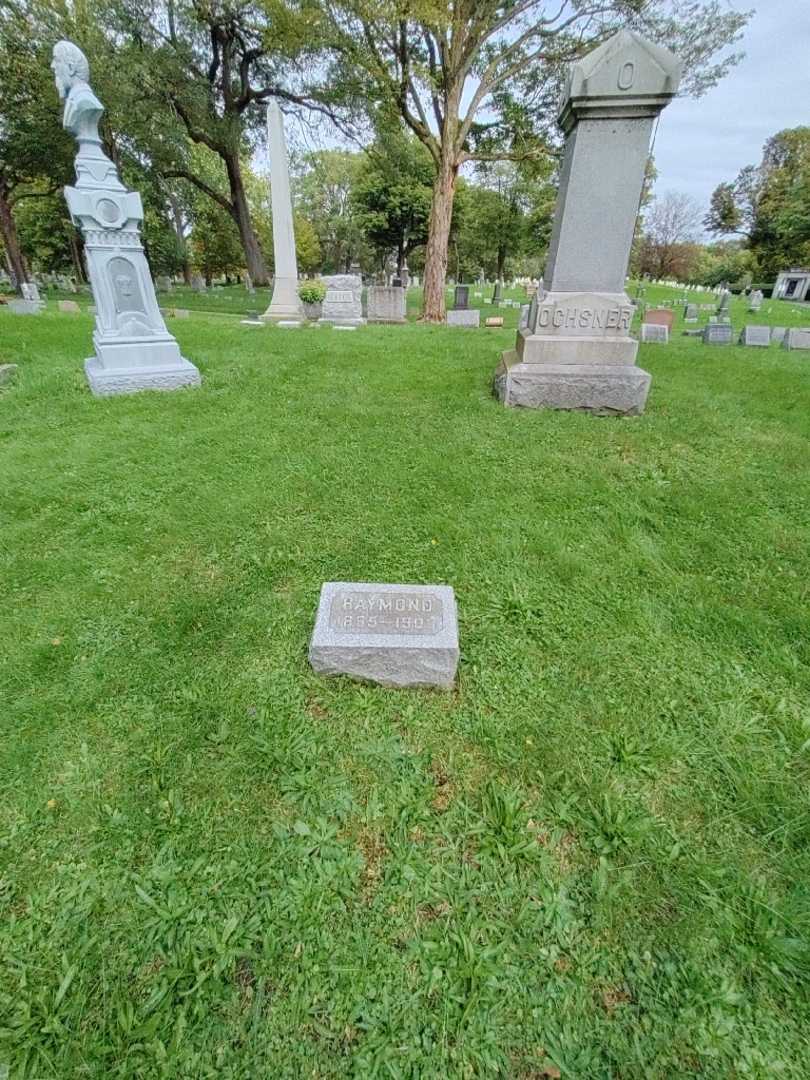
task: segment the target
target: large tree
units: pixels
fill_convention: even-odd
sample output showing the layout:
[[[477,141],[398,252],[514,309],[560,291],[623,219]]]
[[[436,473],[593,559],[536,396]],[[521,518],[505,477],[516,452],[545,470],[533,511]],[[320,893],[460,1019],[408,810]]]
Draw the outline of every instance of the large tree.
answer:
[[[696,260],[696,242],[699,236],[701,219],[700,206],[689,194],[669,191],[654,199],[645,213],[645,221],[640,260],[640,272],[658,278],[687,279]]]
[[[380,133],[363,158],[351,194],[358,221],[369,242],[376,249],[382,265],[392,252],[395,256],[397,273],[401,274],[406,261],[415,251],[426,244],[433,178],[431,159],[425,147],[411,135],[402,132],[398,124]]]
[[[546,139],[564,67],[624,25],[634,28],[678,51],[685,65],[684,93],[698,94],[716,82],[739,57],[719,50],[737,40],[748,16],[730,10],[718,0],[458,0],[451,5],[441,0],[403,0],[395,5],[372,0],[336,0],[325,5],[325,33],[333,53],[326,80],[333,97],[343,91],[359,106],[362,101],[398,115],[430,151],[435,171],[426,255],[423,317],[434,322],[444,319],[448,244],[458,172],[467,161],[520,160],[546,152]]]
[[[336,149],[315,151],[304,156],[297,168],[293,183],[296,205],[299,211],[312,225],[319,240],[323,267],[328,273],[347,273],[353,263],[362,261],[366,252],[365,240],[356,205],[352,196],[363,166],[363,155],[358,152]]]
[[[247,268],[255,284],[267,284],[267,267],[252,218],[243,164],[263,137],[266,103],[273,95],[298,102],[298,96],[285,87],[285,74],[310,51],[308,1],[292,5],[272,0],[99,0],[96,13],[107,43],[115,45],[115,68],[124,75],[128,96],[119,127],[131,133],[131,151],[147,160],[151,169],[167,180],[184,179],[206,195],[232,219],[239,233]],[[195,168],[192,147],[203,147],[221,159],[225,184],[212,186]]]
[[[719,235],[739,235],[745,240],[766,278],[770,278],[790,264],[803,264],[810,260],[810,126],[779,131],[766,142],[760,164],[745,166],[733,181],[721,183],[713,193],[709,213],[703,221],[710,231]]]
[[[0,234],[9,264],[19,284],[29,279],[29,267],[20,243],[14,212],[23,200],[46,199],[72,178],[73,145],[71,139],[63,132],[59,121],[60,111],[49,65],[50,57],[37,32],[37,20],[27,5],[6,0],[0,7]]]
[[[464,223],[456,241],[465,273],[472,267],[484,269],[487,276],[502,279],[509,268],[517,272],[517,260],[524,256],[531,257],[533,273],[538,270],[539,255],[546,250],[549,241],[556,190],[549,180],[551,169],[550,160],[519,164],[503,161],[476,169],[476,183],[469,184],[464,195]]]

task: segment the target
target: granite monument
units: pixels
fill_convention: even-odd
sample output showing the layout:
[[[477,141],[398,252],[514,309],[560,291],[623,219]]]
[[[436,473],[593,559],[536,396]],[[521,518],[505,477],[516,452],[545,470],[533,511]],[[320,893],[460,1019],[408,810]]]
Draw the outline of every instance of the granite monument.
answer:
[[[570,68],[558,120],[566,137],[560,187],[545,275],[549,288],[527,328],[518,330],[516,348],[504,353],[495,375],[495,393],[507,405],[581,410],[605,414],[638,414],[643,412],[652,378],[636,366],[638,343],[629,333],[634,308],[624,290],[627,268],[655,118],[676,94],[682,67],[673,53],[628,30],[621,30]]]

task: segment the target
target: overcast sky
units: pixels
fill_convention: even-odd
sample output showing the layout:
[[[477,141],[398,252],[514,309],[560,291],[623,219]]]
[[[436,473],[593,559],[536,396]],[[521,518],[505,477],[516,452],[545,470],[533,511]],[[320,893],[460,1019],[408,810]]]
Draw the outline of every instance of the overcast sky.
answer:
[[[757,8],[747,28],[742,46],[746,56],[719,85],[698,100],[678,99],[663,111],[653,152],[659,174],[655,189],[658,194],[671,190],[690,193],[705,207],[718,182],[732,180],[743,166],[760,162],[762,146],[769,136],[785,128],[810,124],[810,0],[732,0],[731,6],[739,10]]]

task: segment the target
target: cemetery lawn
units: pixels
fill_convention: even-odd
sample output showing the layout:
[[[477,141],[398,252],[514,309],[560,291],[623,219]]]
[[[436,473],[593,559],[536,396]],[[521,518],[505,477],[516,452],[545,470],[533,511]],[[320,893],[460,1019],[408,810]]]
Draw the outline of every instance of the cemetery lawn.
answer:
[[[3,646],[0,656],[3,744],[0,814],[0,1075],[41,1078],[542,1078],[807,1077],[810,1039],[810,353],[706,346],[676,334],[670,347],[642,346],[640,361],[654,376],[647,415],[625,420],[504,409],[490,396],[491,373],[514,331],[368,326],[355,333],[242,327],[235,317],[197,315],[170,325],[205,380],[200,390],[94,401],[81,373],[92,330],[89,316],[14,317],[0,310],[0,361],[20,364],[17,384],[1,389]],[[314,676],[305,655],[323,580],[452,583],[459,605],[462,657],[454,693],[394,691]],[[809,324],[810,310],[767,301],[750,323]],[[738,332],[746,309],[736,300],[731,311]]]

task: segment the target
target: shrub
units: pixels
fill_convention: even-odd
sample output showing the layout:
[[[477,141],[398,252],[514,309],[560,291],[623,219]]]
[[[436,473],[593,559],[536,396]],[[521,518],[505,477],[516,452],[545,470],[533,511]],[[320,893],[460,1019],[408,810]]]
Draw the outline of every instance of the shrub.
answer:
[[[324,299],[327,291],[325,284],[321,281],[307,281],[300,285],[298,289],[298,293],[300,298],[304,303],[311,304],[321,303]]]

